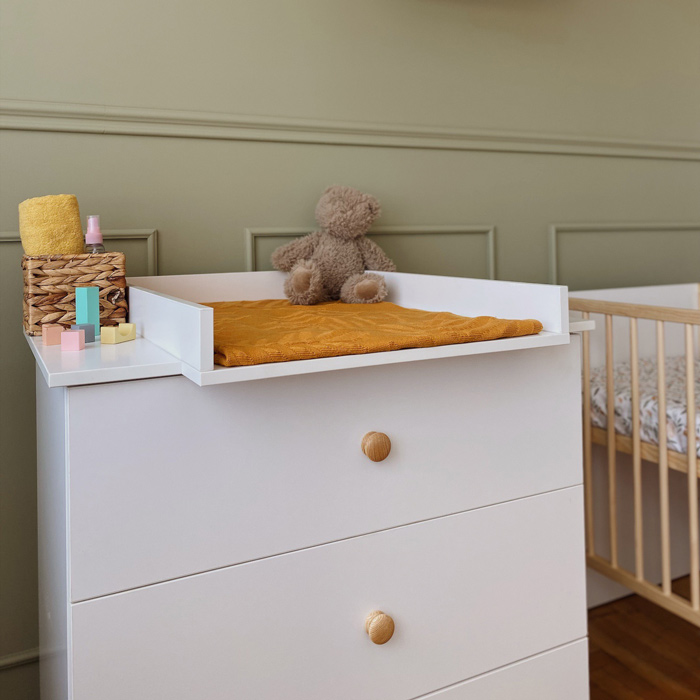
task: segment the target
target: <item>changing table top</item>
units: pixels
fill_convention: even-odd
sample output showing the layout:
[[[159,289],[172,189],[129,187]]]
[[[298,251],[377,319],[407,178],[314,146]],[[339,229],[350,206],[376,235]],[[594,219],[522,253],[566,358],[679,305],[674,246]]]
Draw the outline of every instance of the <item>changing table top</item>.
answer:
[[[62,352],[60,346],[44,346],[40,337],[26,337],[42,374],[50,387],[84,385],[170,376],[183,375],[200,385],[218,384],[412,361],[481,354],[568,344],[570,332],[588,330],[591,322],[569,322],[567,289],[561,286],[519,283],[398,273],[385,273],[391,294],[388,300],[407,307],[449,311],[466,316],[489,315],[513,318],[536,318],[544,323],[541,334],[480,342],[238,367],[222,367],[213,365],[213,311],[202,302],[283,298],[284,274],[276,271],[130,278],[130,321],[136,324],[138,336],[135,341],[114,345],[88,344],[82,352]]]

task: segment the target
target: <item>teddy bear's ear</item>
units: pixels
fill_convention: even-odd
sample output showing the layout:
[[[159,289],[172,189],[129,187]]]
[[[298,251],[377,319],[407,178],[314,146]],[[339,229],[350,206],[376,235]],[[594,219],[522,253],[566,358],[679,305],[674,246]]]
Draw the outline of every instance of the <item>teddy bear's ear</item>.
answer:
[[[372,214],[375,218],[379,216],[381,212],[381,207],[379,203],[373,196],[368,196],[368,203],[370,210]]]
[[[331,185],[324,190],[323,195],[327,194],[331,192],[340,188],[340,186],[338,185]]]

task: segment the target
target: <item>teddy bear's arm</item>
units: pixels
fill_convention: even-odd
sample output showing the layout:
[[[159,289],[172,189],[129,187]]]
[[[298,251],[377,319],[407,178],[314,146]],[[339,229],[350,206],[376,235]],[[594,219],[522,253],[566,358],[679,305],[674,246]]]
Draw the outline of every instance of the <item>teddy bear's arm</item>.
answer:
[[[392,272],[396,271],[396,267],[393,262],[376,243],[366,238],[362,238],[359,242],[364,262],[365,268],[369,270]]]
[[[290,242],[278,248],[272,253],[271,260],[273,266],[280,271],[289,272],[298,261],[312,257],[318,238],[318,233],[316,232]]]

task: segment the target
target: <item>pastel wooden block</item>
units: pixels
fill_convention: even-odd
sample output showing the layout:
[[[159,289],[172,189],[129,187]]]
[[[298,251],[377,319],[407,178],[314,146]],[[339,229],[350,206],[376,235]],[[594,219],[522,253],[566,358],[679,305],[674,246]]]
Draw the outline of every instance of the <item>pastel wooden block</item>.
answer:
[[[99,288],[95,286],[90,286],[86,287],[77,287],[75,291],[76,311],[76,325],[91,324],[95,327],[95,337],[100,337],[100,321]]]
[[[44,345],[61,345],[61,335],[65,328],[59,324],[46,324],[42,326],[42,340]]]
[[[134,340],[136,337],[135,324],[131,323],[121,323],[117,326],[107,326],[102,329],[101,336],[101,342],[104,344],[116,344]]]
[[[61,334],[61,351],[79,351],[84,349],[85,345],[85,331],[81,329],[79,330],[64,330]]]
[[[71,326],[71,330],[83,330],[85,334],[85,343],[91,343],[95,342],[95,326],[89,322],[85,324],[74,324]]]

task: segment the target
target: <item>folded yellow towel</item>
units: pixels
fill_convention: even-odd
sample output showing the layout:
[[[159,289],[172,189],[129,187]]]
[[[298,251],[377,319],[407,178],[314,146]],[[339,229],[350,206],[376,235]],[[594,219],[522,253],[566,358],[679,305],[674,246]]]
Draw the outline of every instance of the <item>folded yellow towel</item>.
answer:
[[[536,320],[507,320],[484,316],[473,318],[463,317],[447,312],[433,312],[404,308],[388,302],[372,304],[347,304],[339,301],[310,306],[293,306],[286,300],[248,301],[208,303],[214,310],[214,337],[215,363],[226,366],[236,366],[378,352],[398,349],[427,347],[536,334],[542,330],[542,324]]]
[[[84,252],[84,241],[77,198],[73,195],[60,194],[27,199],[19,204],[19,222],[21,242],[26,255],[79,254]]]

